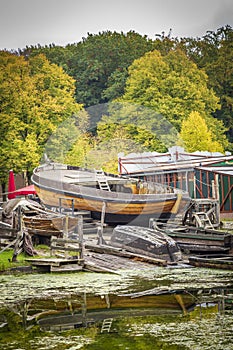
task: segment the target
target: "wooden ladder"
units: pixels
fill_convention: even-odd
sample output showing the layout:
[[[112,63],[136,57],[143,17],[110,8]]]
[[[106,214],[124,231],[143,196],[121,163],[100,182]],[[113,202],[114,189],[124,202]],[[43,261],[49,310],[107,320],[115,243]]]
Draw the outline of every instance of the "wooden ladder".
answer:
[[[102,333],[106,332],[109,333],[112,325],[113,319],[111,318],[107,318],[109,319],[104,319],[103,322],[101,329],[101,333]]]
[[[108,183],[107,178],[102,169],[100,170],[95,170],[95,176],[97,181],[99,185],[99,188],[102,190],[110,191],[110,188]]]

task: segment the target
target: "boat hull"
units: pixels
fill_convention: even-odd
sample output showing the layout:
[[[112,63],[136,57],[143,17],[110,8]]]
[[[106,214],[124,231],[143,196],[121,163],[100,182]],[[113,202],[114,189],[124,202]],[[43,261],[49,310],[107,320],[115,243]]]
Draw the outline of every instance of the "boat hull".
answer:
[[[38,171],[34,172],[32,179],[35,189],[42,203],[47,206],[54,207],[71,208],[74,210],[79,210],[91,211],[93,218],[100,219],[102,214],[106,223],[126,224],[135,220],[148,223],[149,218],[168,218],[178,213],[181,208],[188,204],[190,200],[188,196],[175,193],[151,194],[139,194],[108,191],[96,188],[96,185],[88,186],[80,185],[80,183],[69,183],[62,180],[65,176],[69,179],[69,175],[66,175],[65,169],[62,174],[58,171],[49,169],[51,171]],[[119,178],[112,178],[116,184]],[[67,173],[70,171],[67,168]]]
[[[58,193],[57,191],[49,190],[45,190],[35,185],[35,189],[42,203],[47,206],[52,207],[59,207],[61,204],[63,208],[72,208],[79,211],[85,210],[90,211],[93,219],[100,220],[103,209],[103,203],[105,203],[105,216],[104,220],[106,223],[119,224],[125,224],[134,222],[136,224],[145,224],[148,226],[150,217],[163,220],[167,220],[177,214],[173,211],[174,205],[176,204],[177,198],[176,196],[171,198],[164,198],[160,200],[155,200],[148,203],[146,200],[139,203],[134,202],[128,203],[112,202],[107,199],[99,198],[97,197],[88,199],[85,195],[79,196],[78,194],[74,195],[70,195],[69,193]]]
[[[206,268],[211,268],[227,270],[233,270],[233,256],[227,256],[222,258],[216,257],[218,258],[212,257],[203,257],[199,256],[195,257],[194,256],[190,256],[189,258],[189,262],[192,266]]]
[[[125,225],[121,226],[119,225],[114,228],[109,244],[115,247],[121,248],[121,249],[135,253],[142,254],[152,257],[174,262],[182,259],[180,251],[175,241],[164,233],[147,228],[134,226]]]

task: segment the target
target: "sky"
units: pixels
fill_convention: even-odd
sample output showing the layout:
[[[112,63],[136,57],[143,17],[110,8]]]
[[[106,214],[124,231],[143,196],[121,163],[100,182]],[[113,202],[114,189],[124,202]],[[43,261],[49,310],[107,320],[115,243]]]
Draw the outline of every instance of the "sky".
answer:
[[[0,49],[15,50],[33,45],[48,45],[52,43],[63,46],[81,41],[89,33],[97,34],[107,30],[127,33],[131,30],[154,39],[156,34],[168,33],[171,28],[173,37],[202,37],[208,31],[215,31],[219,28],[228,24],[233,27],[233,0],[0,0]]]

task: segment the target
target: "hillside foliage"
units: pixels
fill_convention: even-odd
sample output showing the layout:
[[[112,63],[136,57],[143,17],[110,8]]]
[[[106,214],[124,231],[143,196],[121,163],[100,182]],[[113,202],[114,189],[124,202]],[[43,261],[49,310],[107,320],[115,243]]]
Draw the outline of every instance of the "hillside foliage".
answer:
[[[33,168],[38,165],[45,151],[49,153],[52,160],[65,161],[76,165],[97,166],[98,159],[102,159],[105,170],[117,168],[117,153],[146,150],[163,152],[171,145],[182,141],[188,151],[194,149],[232,151],[233,133],[233,29],[227,25],[214,32],[209,30],[202,38],[174,38],[171,33],[156,34],[153,40],[134,32],[120,33],[107,31],[96,34],[88,34],[82,41],[62,47],[53,44],[44,47],[40,45],[22,48],[17,52],[0,51],[0,139],[1,161],[0,178],[3,185],[6,181],[7,171],[12,168],[17,172],[25,172],[29,177]],[[199,130],[193,126],[198,119],[202,126],[199,135],[204,142],[190,144],[193,135]],[[108,111],[101,114],[101,108],[91,107],[108,104]]]

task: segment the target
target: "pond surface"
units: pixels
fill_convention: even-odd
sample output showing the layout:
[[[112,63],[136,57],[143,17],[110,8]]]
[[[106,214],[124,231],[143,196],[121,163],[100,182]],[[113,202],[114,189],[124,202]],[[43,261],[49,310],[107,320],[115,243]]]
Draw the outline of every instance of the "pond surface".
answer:
[[[60,350],[67,349],[71,350],[82,349],[88,350],[117,349],[129,350],[142,349],[180,349],[202,349],[227,350],[233,349],[233,313],[232,308],[221,310],[216,302],[221,295],[215,295],[227,287],[233,290],[233,272],[213,269],[181,268],[169,268],[155,267],[151,265],[150,269],[142,267],[139,271],[123,271],[119,274],[86,273],[58,274],[2,275],[0,279],[0,306],[2,311],[2,325],[4,321],[4,312],[11,316],[12,322],[16,326],[0,328],[0,348],[8,350],[47,350],[54,349]],[[186,315],[181,312],[169,315],[165,310],[155,315],[134,316],[131,309],[121,317],[113,318],[110,333],[100,333],[102,322],[98,322],[87,328],[80,328],[59,332],[53,332],[41,331],[38,326],[28,327],[24,330],[17,322],[20,312],[19,305],[25,301],[43,298],[55,298],[62,299],[72,295],[83,293],[92,293],[98,295],[112,293],[116,294],[138,292],[151,289],[150,288],[172,290],[184,289],[188,291],[199,290],[200,297],[198,301],[203,302],[202,307],[197,307]],[[204,304],[206,300],[202,299],[204,289],[206,294],[213,294],[213,303]]]

